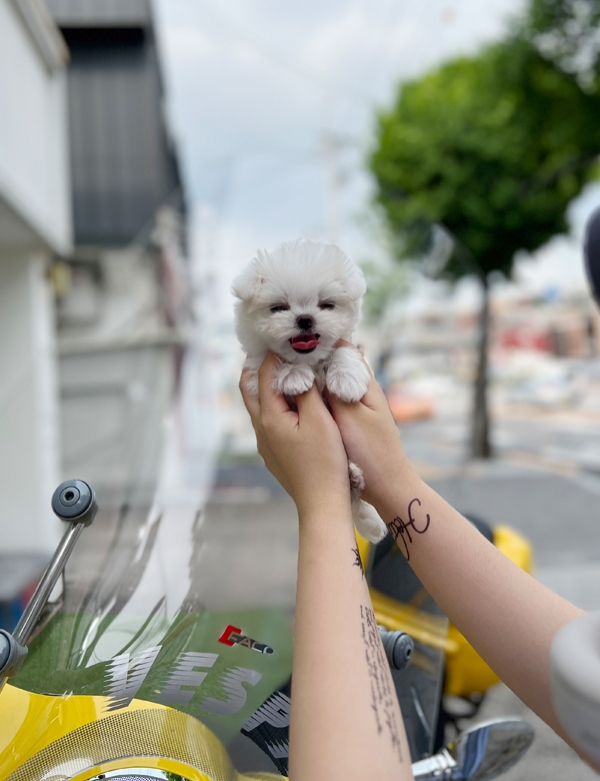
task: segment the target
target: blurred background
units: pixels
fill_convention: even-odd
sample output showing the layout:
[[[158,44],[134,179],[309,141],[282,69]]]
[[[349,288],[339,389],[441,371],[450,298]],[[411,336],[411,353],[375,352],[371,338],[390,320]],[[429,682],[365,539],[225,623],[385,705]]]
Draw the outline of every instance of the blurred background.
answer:
[[[597,507],[600,490],[600,319],[586,285],[581,238],[587,217],[600,205],[600,3],[595,0],[337,0],[296,3],[197,0],[0,0],[0,624],[12,627],[61,533],[48,505],[56,483],[75,474],[94,483],[104,508],[149,503],[171,468],[163,446],[175,424],[177,452],[188,460],[185,478],[177,485],[205,509],[214,544],[235,558],[240,584],[252,581],[280,605],[293,606],[296,533],[293,507],[261,465],[237,385],[243,357],[233,334],[232,278],[257,251],[300,236],[336,242],[364,268],[369,287],[358,339],[388,396],[406,448],[421,475],[463,512],[515,527],[533,543],[537,577],[584,608],[600,608],[600,554]],[[553,747],[553,762],[564,762],[568,777],[587,778],[586,771],[567,749]],[[499,688],[494,712],[522,707]]]

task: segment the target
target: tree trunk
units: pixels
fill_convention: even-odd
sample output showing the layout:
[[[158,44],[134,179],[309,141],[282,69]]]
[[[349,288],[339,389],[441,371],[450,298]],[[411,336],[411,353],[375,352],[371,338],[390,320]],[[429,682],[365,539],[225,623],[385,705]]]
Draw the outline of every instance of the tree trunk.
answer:
[[[489,313],[489,290],[487,276],[481,278],[483,289],[483,303],[480,318],[480,328],[478,345],[477,368],[474,384],[473,409],[471,440],[471,458],[492,458],[492,452],[490,442],[490,425],[488,407],[488,351],[490,314]]]

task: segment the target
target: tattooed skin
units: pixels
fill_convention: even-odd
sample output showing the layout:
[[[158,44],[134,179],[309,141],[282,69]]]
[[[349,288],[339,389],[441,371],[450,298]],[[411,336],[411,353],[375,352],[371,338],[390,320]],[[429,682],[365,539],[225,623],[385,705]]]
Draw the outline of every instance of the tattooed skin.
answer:
[[[357,546],[351,550],[355,557],[353,562],[353,566],[355,566],[359,568],[362,576],[364,580],[364,570],[362,562],[358,548]]]
[[[413,498],[408,505],[408,521],[406,522],[399,516],[392,521],[389,526],[389,530],[396,541],[399,548],[403,548],[406,560],[410,561],[410,554],[408,544],[412,544],[413,540],[411,534],[411,530],[417,534],[422,534],[426,532],[430,525],[430,515],[426,513],[425,518],[417,519],[413,517],[413,506],[416,502],[420,508],[422,502],[417,498]],[[402,547],[400,544],[401,539]]]
[[[365,648],[365,656],[368,668],[371,691],[371,708],[374,714],[378,735],[387,734],[400,763],[403,763],[399,727],[396,716],[396,695],[392,682],[389,668],[381,642],[379,632],[374,614],[371,608],[361,605],[360,610],[362,636]]]

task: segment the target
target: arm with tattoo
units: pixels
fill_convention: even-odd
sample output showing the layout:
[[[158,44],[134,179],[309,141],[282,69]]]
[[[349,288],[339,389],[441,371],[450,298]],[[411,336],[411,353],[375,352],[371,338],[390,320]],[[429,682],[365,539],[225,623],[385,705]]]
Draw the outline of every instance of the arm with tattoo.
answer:
[[[381,781],[409,781],[413,778],[405,732],[391,676],[372,611],[370,598],[354,533],[348,477],[348,461],[338,429],[316,389],[296,398],[297,411],[290,410],[282,396],[275,396],[270,376],[275,362],[274,356],[267,358],[259,373],[259,399],[242,390],[257,436],[259,451],[267,464],[297,504],[299,520],[299,549],[294,636],[293,685],[290,720],[289,773],[290,781],[343,781],[372,778]]]
[[[410,561],[410,555],[409,544],[413,544],[413,538],[411,534],[411,529],[414,534],[424,534],[429,528],[431,520],[430,516],[427,512],[424,518],[417,523],[414,517],[412,508],[416,504],[420,507],[422,502],[416,497],[409,501],[406,514],[408,521],[405,522],[400,516],[397,516],[390,522],[388,527],[398,546],[403,552],[407,561]]]
[[[505,557],[464,518],[419,478],[405,454],[385,397],[373,377],[366,394],[359,403],[346,404],[332,397],[328,400],[350,459],[362,469],[366,485],[362,496],[373,505],[388,526],[402,552],[425,587],[457,627],[508,686],[547,723],[560,732],[550,699],[549,675],[550,671],[549,655],[551,642],[558,630],[582,612],[535,580]]]
[[[358,567],[363,579],[364,579],[364,570],[363,565],[358,547],[356,544],[352,549],[353,557],[353,566]]]

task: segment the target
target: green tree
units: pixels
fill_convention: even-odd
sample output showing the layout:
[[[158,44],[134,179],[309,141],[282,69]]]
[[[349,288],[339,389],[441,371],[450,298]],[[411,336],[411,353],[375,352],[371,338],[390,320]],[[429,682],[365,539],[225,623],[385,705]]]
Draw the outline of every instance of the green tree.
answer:
[[[474,457],[490,457],[489,422],[487,399],[487,363],[489,320],[489,275],[494,271],[510,276],[516,251],[536,249],[566,229],[565,208],[592,176],[600,147],[600,98],[581,89],[576,79],[547,59],[522,35],[514,35],[503,43],[485,49],[478,57],[457,59],[418,80],[401,85],[394,107],[378,115],[376,144],[369,163],[377,183],[377,197],[389,225],[397,237],[396,254],[399,261],[412,256],[437,233],[426,226],[440,225],[457,240],[443,270],[452,281],[468,274],[477,274],[484,292],[474,392],[471,452]]]
[[[595,92],[598,88],[598,76],[600,69],[600,0],[532,0],[523,28],[525,36],[533,42],[543,56],[550,60],[563,71],[574,76],[584,91]]]

